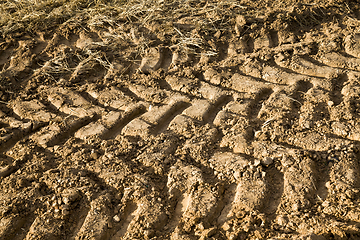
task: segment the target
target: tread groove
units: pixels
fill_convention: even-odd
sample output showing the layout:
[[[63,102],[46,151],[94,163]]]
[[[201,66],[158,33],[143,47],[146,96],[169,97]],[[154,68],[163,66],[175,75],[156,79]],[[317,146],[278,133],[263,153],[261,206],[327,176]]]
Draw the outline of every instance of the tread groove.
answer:
[[[140,117],[145,113],[146,113],[145,107],[142,105],[138,106],[136,106],[127,111],[122,114],[124,114],[121,118],[121,120],[116,123],[111,129],[109,129],[108,133],[104,134],[103,137],[105,139],[112,139],[114,138],[121,133],[124,127],[128,125],[131,121]]]

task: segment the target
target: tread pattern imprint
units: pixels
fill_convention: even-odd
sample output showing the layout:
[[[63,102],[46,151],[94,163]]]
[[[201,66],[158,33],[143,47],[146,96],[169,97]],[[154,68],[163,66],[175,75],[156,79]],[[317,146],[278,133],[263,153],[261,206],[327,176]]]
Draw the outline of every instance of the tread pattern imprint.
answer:
[[[13,91],[21,91],[14,97],[0,103],[0,239],[275,239],[357,239],[360,235],[359,181],[360,101],[360,36],[351,32],[336,36],[323,34],[319,37],[299,38],[279,32],[263,30],[257,36],[241,32],[245,27],[236,22],[234,34],[226,44],[216,44],[218,55],[182,51],[156,42],[134,61],[130,61],[121,51],[111,52],[105,47],[118,32],[112,28],[91,28],[86,31],[80,29],[67,36],[59,34],[24,37],[0,44],[1,77],[20,87]],[[130,28],[123,33],[135,47],[150,30]]]

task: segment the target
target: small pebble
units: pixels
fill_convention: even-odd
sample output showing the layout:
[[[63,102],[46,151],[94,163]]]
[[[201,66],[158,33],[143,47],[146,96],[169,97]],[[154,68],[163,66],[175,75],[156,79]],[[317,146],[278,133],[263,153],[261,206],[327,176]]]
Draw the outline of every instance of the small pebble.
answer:
[[[300,207],[300,204],[298,203],[296,203],[292,205],[292,210],[295,212],[299,211]]]
[[[254,134],[255,139],[256,138],[259,138],[262,133],[262,131],[256,131]]]
[[[64,197],[63,200],[64,203],[67,204],[70,202],[70,201],[68,197]]]
[[[116,222],[120,222],[120,219],[118,215],[115,215],[113,218],[114,221]]]
[[[63,209],[62,212],[63,215],[68,215],[69,213],[69,211],[65,209]]]
[[[255,167],[256,166],[259,166],[261,162],[259,159],[256,159],[254,162]]]
[[[263,158],[261,162],[264,166],[268,166],[273,163],[273,159],[270,157],[267,157]]]
[[[279,215],[276,220],[279,225],[285,227],[288,222],[288,221],[284,216],[280,215]]]

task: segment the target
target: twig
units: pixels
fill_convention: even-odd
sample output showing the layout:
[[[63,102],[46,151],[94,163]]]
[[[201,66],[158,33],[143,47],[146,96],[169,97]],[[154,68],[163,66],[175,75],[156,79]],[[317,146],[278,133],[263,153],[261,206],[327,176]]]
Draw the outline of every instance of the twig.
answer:
[[[301,105],[304,105],[299,101],[284,94],[282,94],[283,96],[298,103]]]

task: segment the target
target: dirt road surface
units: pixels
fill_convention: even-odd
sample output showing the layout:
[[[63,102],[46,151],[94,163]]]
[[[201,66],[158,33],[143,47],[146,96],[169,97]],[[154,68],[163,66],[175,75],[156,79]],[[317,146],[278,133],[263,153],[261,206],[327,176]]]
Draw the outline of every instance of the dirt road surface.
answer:
[[[360,152],[360,19],[359,4],[354,1],[206,1],[194,0],[88,1],[84,0],[32,1],[0,1],[0,239],[82,239],[101,240],[130,239],[213,240],[232,239],[296,239],[300,240],[360,239]]]

